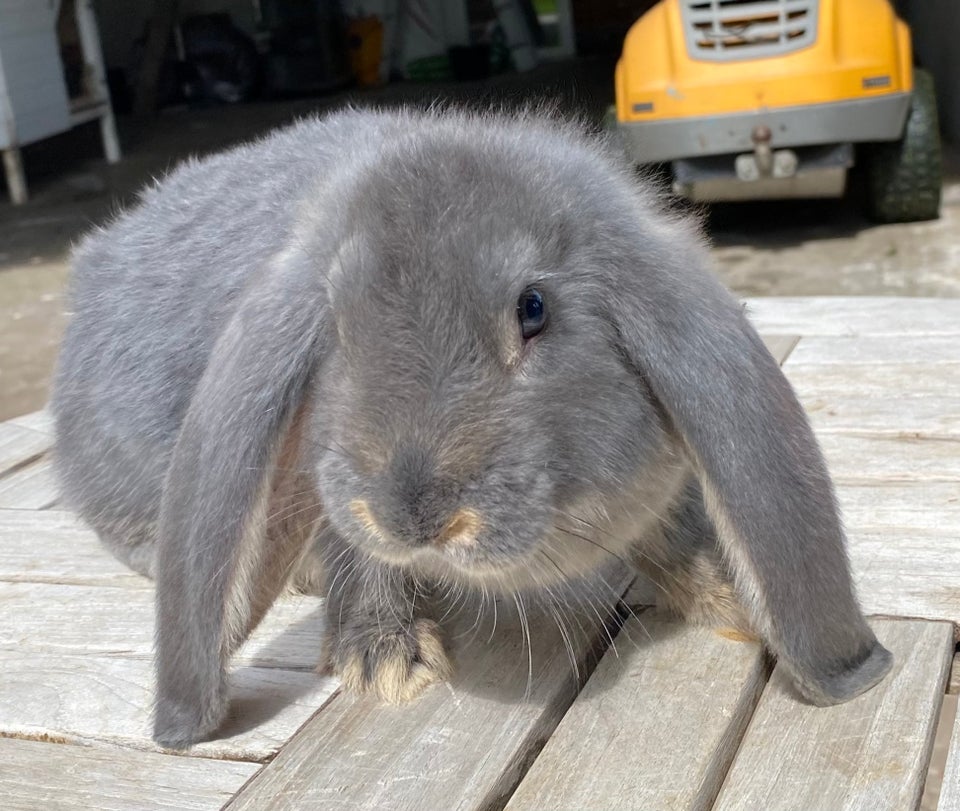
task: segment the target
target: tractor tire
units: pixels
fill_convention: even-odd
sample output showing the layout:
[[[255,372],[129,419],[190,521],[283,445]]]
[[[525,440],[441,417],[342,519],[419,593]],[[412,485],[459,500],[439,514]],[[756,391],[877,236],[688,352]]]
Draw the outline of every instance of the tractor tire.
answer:
[[[941,151],[935,94],[932,76],[924,70],[915,69],[911,107],[901,140],[893,142],[872,144],[868,147],[866,166],[867,215],[878,223],[909,222],[936,219],[939,215],[942,179]]]

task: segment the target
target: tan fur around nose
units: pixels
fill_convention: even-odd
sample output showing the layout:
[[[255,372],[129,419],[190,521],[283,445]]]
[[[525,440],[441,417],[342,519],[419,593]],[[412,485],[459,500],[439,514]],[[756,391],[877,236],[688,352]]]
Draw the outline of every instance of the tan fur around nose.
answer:
[[[349,509],[360,522],[368,532],[378,540],[383,540],[385,536],[383,532],[377,523],[369,507],[365,501],[361,499],[353,499],[349,505]]]
[[[468,546],[474,544],[483,524],[480,515],[474,510],[464,507],[457,512],[441,533],[437,540],[437,545],[453,545]]]

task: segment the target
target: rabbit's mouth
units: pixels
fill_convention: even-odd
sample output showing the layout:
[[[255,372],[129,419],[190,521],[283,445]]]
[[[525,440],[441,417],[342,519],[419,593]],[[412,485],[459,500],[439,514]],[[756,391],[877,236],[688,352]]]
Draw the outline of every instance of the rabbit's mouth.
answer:
[[[537,556],[538,538],[527,548],[512,550],[495,541],[495,532],[477,510],[467,507],[459,508],[440,529],[426,540],[415,542],[401,539],[384,527],[364,500],[355,498],[348,507],[362,530],[355,540],[367,553],[386,564],[426,574],[455,578],[472,582],[479,586],[495,584],[505,579],[512,582],[524,579],[520,576]]]
[[[363,542],[363,549],[373,557],[388,565],[397,567],[415,575],[444,582],[455,582],[480,590],[509,595],[522,590],[537,590],[578,579],[609,564],[610,554],[598,544],[588,544],[582,541],[575,545],[563,545],[564,538],[548,528],[529,548],[513,553],[497,548],[489,536],[480,538],[476,544],[455,543],[435,544],[412,548],[389,538],[379,540],[374,544]]]

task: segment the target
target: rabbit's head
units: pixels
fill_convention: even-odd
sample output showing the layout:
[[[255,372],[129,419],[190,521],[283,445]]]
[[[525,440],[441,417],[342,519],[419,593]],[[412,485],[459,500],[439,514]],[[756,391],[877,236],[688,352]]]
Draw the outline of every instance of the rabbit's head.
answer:
[[[684,223],[637,222],[632,246],[619,231],[623,212],[641,204],[620,178],[604,167],[596,149],[549,131],[513,127],[452,141],[448,132],[395,144],[353,189],[341,215],[350,224],[325,274],[333,337],[313,390],[315,454],[320,494],[331,519],[346,539],[393,563],[513,587],[577,575],[636,540],[638,527],[661,514],[676,492],[684,467],[667,421],[629,354],[616,318],[624,293],[617,275],[642,277],[645,264],[660,265],[678,241],[699,265],[696,233]],[[633,520],[629,528],[613,526],[628,501]]]

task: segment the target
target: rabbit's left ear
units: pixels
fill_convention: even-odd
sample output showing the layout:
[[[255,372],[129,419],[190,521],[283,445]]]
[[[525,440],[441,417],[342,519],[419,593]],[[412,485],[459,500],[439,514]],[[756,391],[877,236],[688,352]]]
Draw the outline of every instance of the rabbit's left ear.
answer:
[[[611,304],[612,318],[625,351],[665,413],[669,427],[681,437],[703,485],[706,504],[752,619],[808,700],[821,705],[843,702],[874,686],[892,666],[892,656],[878,642],[862,615],[854,592],[838,510],[823,458],[792,388],[735,301],[705,269],[700,253],[679,248],[666,271],[638,264],[619,273],[618,292]]]
[[[272,475],[281,452],[300,442],[303,421],[309,419],[307,389],[327,344],[330,318],[321,269],[301,250],[290,250],[275,258],[248,282],[231,317],[222,327],[182,423],[165,483],[160,518],[157,582],[157,696],[154,737],[162,745],[182,749],[218,728],[227,711],[225,667],[229,657],[272,602],[299,550],[291,545],[298,541],[268,536],[268,499],[276,483]]]

